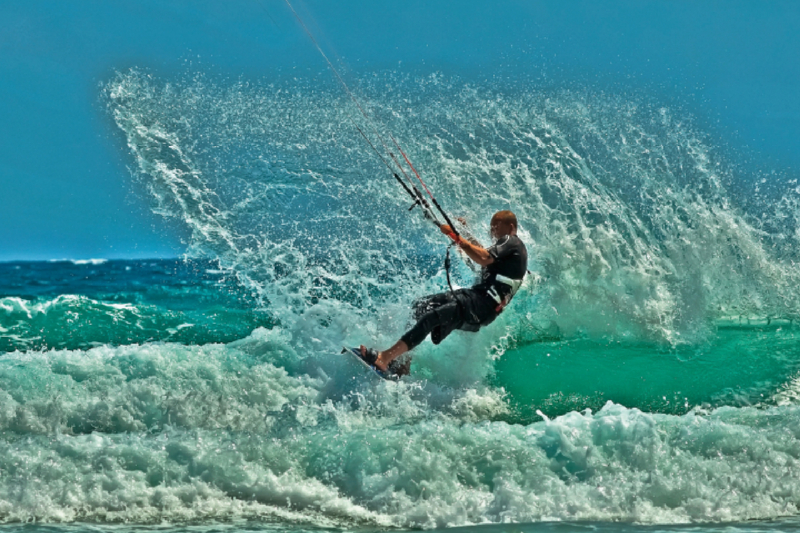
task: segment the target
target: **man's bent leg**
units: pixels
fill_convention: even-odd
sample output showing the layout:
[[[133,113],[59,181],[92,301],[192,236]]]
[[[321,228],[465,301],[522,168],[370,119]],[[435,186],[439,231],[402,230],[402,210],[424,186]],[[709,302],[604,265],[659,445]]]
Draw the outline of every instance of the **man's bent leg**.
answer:
[[[445,292],[424,296],[414,301],[412,305],[412,317],[414,321],[419,320],[426,314],[445,305],[455,302],[452,292]]]
[[[405,353],[419,345],[435,328],[452,322],[461,320],[460,309],[456,301],[425,313],[412,328],[401,337],[392,347],[385,351],[379,352],[375,365],[379,369],[386,370],[391,362]],[[366,348],[362,346],[362,353],[366,353]]]

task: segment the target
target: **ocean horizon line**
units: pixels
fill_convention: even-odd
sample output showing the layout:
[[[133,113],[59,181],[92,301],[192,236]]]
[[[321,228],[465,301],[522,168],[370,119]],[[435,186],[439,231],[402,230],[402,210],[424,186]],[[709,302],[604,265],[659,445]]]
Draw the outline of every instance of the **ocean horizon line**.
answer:
[[[31,263],[72,263],[77,265],[92,264],[101,264],[116,261],[160,261],[183,260],[206,260],[203,258],[198,258],[183,256],[142,256],[140,257],[107,257],[85,258],[78,259],[74,258],[53,258],[49,259],[33,258],[5,259],[0,259],[0,264]]]

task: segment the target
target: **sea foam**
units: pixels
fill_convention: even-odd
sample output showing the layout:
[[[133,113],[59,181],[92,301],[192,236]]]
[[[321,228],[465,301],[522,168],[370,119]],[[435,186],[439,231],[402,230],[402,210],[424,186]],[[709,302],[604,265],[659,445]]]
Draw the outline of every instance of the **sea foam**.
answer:
[[[172,522],[202,518],[266,518],[320,526],[370,525],[426,528],[474,524],[550,520],[604,520],[652,523],[706,520],[731,521],[795,514],[800,500],[800,483],[794,474],[800,454],[800,411],[794,405],[693,411],[683,416],[650,414],[609,402],[599,412],[576,412],[523,425],[504,422],[507,409],[494,389],[479,386],[457,390],[439,387],[421,378],[398,384],[359,378],[348,358],[331,355],[312,364],[294,351],[286,331],[261,329],[250,338],[228,345],[187,346],[164,344],[8,354],[0,360],[0,425],[2,432],[0,515],[4,520]]]

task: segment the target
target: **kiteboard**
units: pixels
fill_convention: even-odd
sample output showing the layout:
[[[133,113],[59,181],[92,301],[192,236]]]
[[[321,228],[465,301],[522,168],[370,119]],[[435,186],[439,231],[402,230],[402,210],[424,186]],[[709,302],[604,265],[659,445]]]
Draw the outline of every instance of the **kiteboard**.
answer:
[[[349,354],[350,358],[355,359],[363,369],[368,370],[367,373],[387,381],[391,381],[395,382],[399,380],[399,377],[395,374],[385,372],[367,363],[361,356],[359,347],[350,348],[346,347],[343,347],[342,354]]]

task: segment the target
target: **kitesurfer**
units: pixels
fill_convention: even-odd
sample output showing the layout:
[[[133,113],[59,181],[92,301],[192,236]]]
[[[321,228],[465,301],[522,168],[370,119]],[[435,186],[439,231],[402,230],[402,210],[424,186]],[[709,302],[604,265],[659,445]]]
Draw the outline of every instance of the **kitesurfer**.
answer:
[[[395,345],[381,352],[362,346],[358,349],[344,349],[354,353],[386,377],[386,373],[407,374],[410,362],[388,369],[389,365],[419,344],[430,333],[434,344],[438,344],[455,329],[474,331],[492,322],[508,303],[520,286],[527,271],[527,250],[517,235],[517,219],[511,211],[498,211],[491,219],[491,233],[496,242],[487,249],[476,242],[462,238],[453,224],[393,135],[388,132],[389,143],[324,52],[289,0],[284,0],[359,111],[383,150],[378,149],[364,130],[356,123],[356,129],[380,160],[389,170],[405,192],[414,202],[409,210],[419,206],[426,218],[437,225],[441,231],[450,237],[468,257],[482,267],[481,280],[471,288],[433,295],[414,302],[414,317],[418,322]],[[395,149],[422,187],[431,203],[416,186],[396,154]],[[433,206],[444,219],[446,225],[439,222]]]
[[[517,235],[518,225],[517,219],[513,212],[505,210],[494,214],[491,220],[491,233],[494,243],[488,248],[484,248],[474,240],[467,240],[455,233],[449,225],[443,224],[439,226],[441,231],[452,238],[457,246],[473,261],[482,267],[480,279],[473,287],[426,296],[413,304],[413,316],[417,323],[392,346],[381,352],[361,345],[361,358],[382,373],[407,374],[410,361],[401,364],[397,358],[419,345],[429,333],[433,343],[438,344],[454,330],[478,331],[480,327],[490,324],[509,302],[520,286],[527,271],[527,251],[524,244]]]

